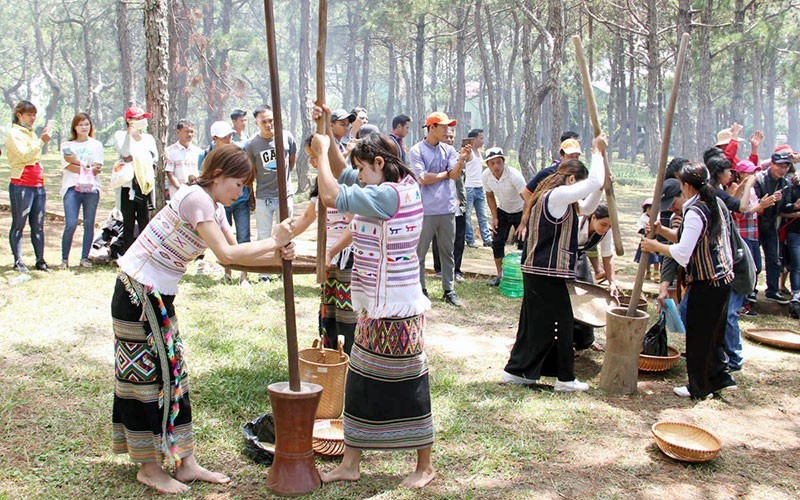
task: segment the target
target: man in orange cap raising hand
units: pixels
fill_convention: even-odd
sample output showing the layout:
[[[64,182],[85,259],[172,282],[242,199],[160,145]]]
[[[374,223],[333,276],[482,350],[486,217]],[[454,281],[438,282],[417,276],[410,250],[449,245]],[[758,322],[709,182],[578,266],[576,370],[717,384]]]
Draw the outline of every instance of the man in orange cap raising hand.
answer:
[[[426,297],[427,293],[425,281],[425,257],[435,235],[442,266],[442,276],[443,300],[457,307],[464,305],[454,290],[454,269],[455,216],[457,205],[457,199],[453,181],[459,177],[465,161],[471,152],[469,146],[462,148],[460,154],[451,146],[444,142],[449,127],[456,125],[456,120],[451,120],[445,113],[435,112],[429,115],[426,121],[427,137],[409,149],[409,165],[420,183],[424,214],[422,231],[417,250],[420,266],[420,282]]]

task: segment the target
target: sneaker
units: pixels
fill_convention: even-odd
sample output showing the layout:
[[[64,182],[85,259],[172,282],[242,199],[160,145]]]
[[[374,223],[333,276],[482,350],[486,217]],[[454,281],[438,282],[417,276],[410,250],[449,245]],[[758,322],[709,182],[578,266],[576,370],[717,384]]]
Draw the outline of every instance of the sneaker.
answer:
[[[486,239],[483,243],[483,246],[486,247],[491,247],[493,244],[492,240],[488,240],[487,242]]]
[[[258,277],[258,281],[261,283],[265,283],[273,281],[274,278],[273,275],[265,274],[260,274]]]
[[[758,316],[758,314],[749,302],[748,304],[744,305],[742,309],[740,310],[739,314],[741,315],[743,314],[747,316]]]
[[[499,286],[501,282],[501,278],[497,276],[495,276],[487,280],[487,285],[492,286]]]
[[[789,289],[784,286],[780,288],[780,293],[791,296],[792,294],[792,293]]]
[[[454,306],[458,307],[462,307],[463,303],[456,293],[455,291],[445,291],[442,299],[446,302]]]
[[[462,283],[465,282],[465,279],[461,273],[456,273],[454,278],[456,282]]]
[[[737,372],[742,370],[742,365],[728,365],[728,371],[731,372]]]
[[[537,383],[539,379],[528,379],[522,376],[518,376],[507,372],[508,371],[503,371],[500,378],[501,383],[506,383],[518,385],[532,385]]]
[[[765,295],[766,299],[781,304],[787,304],[791,301],[779,292],[775,291],[773,292],[767,292]]]
[[[60,263],[60,264],[56,266],[56,269],[63,270],[70,268],[69,267],[68,261],[64,260]]]
[[[474,241],[472,242],[467,242],[466,245],[470,248],[478,248],[478,246]]]
[[[580,382],[577,378],[568,382],[564,382],[556,380],[554,384],[554,392],[583,392],[589,390],[589,385],[586,383]]]
[[[687,386],[680,386],[675,388],[674,386],[673,391],[677,396],[690,399],[691,395]],[[714,394],[710,392],[704,399],[714,399]]]
[[[26,265],[20,260],[20,261],[15,262],[14,267],[13,267],[16,272],[28,274],[30,272]]]
[[[79,264],[81,267],[86,268],[92,268],[93,266],[92,262],[88,259],[82,259]]]
[[[753,304],[757,303],[757,291],[754,291],[749,294],[748,293],[747,300],[748,302]]]
[[[44,272],[49,272],[50,268],[49,267],[45,261],[40,261],[35,264],[35,269]]]

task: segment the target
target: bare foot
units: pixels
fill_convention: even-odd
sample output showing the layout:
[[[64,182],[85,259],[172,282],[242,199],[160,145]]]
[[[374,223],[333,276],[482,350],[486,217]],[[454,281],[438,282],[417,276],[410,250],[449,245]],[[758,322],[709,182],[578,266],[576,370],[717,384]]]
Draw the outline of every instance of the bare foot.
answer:
[[[435,470],[432,466],[427,468],[419,469],[415,470],[412,474],[404,479],[401,484],[401,487],[418,489],[424,487],[432,481],[437,475]]]
[[[340,466],[327,473],[321,473],[320,475],[322,482],[329,483],[339,481],[357,481],[360,477],[360,472],[358,468],[352,469],[340,464]]]
[[[171,477],[158,465],[154,463],[152,464],[144,464],[137,474],[137,480],[141,483],[162,493],[169,494],[179,494],[187,492],[190,488],[185,484]]]
[[[202,481],[215,484],[226,484],[230,482],[230,478],[223,474],[210,471],[200,466],[195,460],[193,456],[189,456],[182,461],[181,466],[176,469],[175,478],[180,481],[185,482],[198,481]]]

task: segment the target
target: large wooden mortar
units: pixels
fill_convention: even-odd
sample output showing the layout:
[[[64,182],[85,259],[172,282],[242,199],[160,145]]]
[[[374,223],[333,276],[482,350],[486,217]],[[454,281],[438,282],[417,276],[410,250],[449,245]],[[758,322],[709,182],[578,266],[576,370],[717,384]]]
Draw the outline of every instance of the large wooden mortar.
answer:
[[[309,383],[301,383],[300,391],[291,391],[288,382],[279,382],[269,385],[268,390],[275,423],[275,431],[276,439],[274,460],[267,477],[267,486],[272,493],[281,496],[299,496],[319,488],[321,481],[315,462],[312,444],[315,415],[323,390],[320,385]]]
[[[637,390],[639,355],[649,319],[649,315],[644,311],[636,309],[634,316],[626,316],[627,309],[623,307],[612,307],[606,311],[606,342],[605,353],[599,381],[599,388],[612,395],[634,394]]]

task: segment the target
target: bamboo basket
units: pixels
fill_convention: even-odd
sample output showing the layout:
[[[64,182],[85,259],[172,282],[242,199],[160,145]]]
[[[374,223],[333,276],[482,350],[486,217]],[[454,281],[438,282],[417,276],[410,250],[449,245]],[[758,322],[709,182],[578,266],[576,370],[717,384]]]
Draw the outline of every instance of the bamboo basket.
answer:
[[[669,356],[663,356],[665,357],[645,355],[640,353],[639,358],[639,370],[649,372],[662,372],[672,369],[677,363],[680,357],[680,354],[678,350],[668,345]]]
[[[339,456],[344,454],[344,446],[343,427],[342,420],[338,419],[322,419],[316,421],[314,426],[312,446],[314,451],[322,455],[331,456]]]
[[[718,438],[709,432],[699,427],[689,424],[677,422],[658,422],[651,427],[657,445],[665,454],[677,460],[696,463],[709,461],[715,458],[720,452],[722,444]]]
[[[315,418],[320,419],[336,419],[341,417],[344,404],[344,392],[349,356],[343,352],[344,336],[338,336],[338,350],[325,349],[320,339],[315,339],[312,348],[302,350],[298,353],[300,377],[301,381],[321,385],[324,390],[317,410]]]

